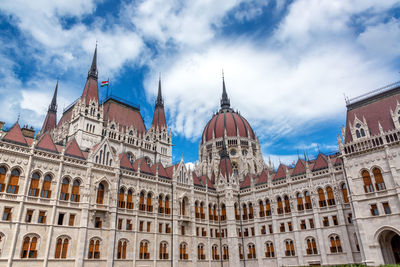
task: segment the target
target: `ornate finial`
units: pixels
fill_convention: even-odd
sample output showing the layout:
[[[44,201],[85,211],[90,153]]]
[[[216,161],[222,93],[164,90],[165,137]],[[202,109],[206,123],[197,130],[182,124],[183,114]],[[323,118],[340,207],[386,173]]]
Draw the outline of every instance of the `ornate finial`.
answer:
[[[19,123],[20,116],[20,112],[19,111],[16,123]]]
[[[230,109],[230,101],[228,97],[226,92],[226,88],[224,78],[224,74],[222,70],[222,76],[223,88],[222,97],[220,103],[221,101],[221,109]]]
[[[92,64],[90,69],[88,73],[88,78],[91,77],[97,80],[98,76],[97,65],[97,42],[96,40],[96,45],[92,61]]]

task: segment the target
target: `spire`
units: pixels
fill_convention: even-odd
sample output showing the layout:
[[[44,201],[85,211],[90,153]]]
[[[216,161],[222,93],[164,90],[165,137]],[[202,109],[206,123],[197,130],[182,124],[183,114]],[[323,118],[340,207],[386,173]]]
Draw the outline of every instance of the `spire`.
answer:
[[[58,112],[57,111],[57,101],[58,85],[58,79],[56,85],[54,92],[52,100],[50,105],[49,106],[48,111]]]
[[[91,77],[97,80],[98,76],[97,65],[97,42],[96,45],[92,61],[92,64],[90,69],[88,73],[88,78]]]
[[[158,95],[155,103],[155,107],[152,124],[152,127],[160,129],[165,128],[167,128],[166,119],[165,117],[164,104],[162,97],[161,86],[161,77],[159,78],[158,91]]]
[[[224,78],[224,74],[222,70],[222,75],[223,89],[221,101],[220,100],[221,105],[221,109],[230,109],[230,101],[226,92],[226,88]]]
[[[97,62],[97,44],[96,42],[96,47],[94,53],[91,67],[88,73],[88,75],[86,83],[81,98],[85,100],[85,104],[88,105],[92,99],[98,103],[99,100],[98,95],[98,83],[97,81],[98,77]]]
[[[227,150],[225,141],[225,137],[223,137],[222,145],[222,149],[220,153],[220,157],[221,161],[223,159],[229,159],[229,155]]]
[[[49,106],[48,111],[41,130],[40,133],[40,134],[44,134],[44,133],[52,130],[56,127],[57,113],[57,101],[58,83],[58,79],[56,85],[54,92],[52,100]]]
[[[162,98],[161,83],[161,75],[159,78],[158,91],[158,93],[156,102],[155,106],[156,104],[156,107],[163,107],[164,103]]]

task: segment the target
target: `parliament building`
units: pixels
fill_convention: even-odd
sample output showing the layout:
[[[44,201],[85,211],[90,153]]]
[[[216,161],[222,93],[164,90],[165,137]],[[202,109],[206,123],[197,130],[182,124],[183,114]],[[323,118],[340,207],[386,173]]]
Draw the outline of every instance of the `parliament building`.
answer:
[[[100,102],[98,88],[97,51],[96,47],[82,95],[63,111],[61,119],[57,121],[57,85],[42,128],[38,131],[16,123],[7,127],[0,123],[0,266],[49,266],[79,267],[84,266],[134,266],[149,267],[186,266],[233,267],[323,265],[362,263],[371,266],[400,263],[400,84],[393,84],[346,102],[347,108],[346,125],[337,137],[339,153],[327,154],[320,153],[313,158],[299,158],[292,167],[281,164],[277,167],[264,161],[258,137],[247,120],[239,112],[232,110],[224,79],[219,111],[214,114],[204,128],[199,144],[199,158],[193,169],[188,169],[183,160],[172,165],[172,135],[166,120],[160,80],[151,128],[147,129],[138,106],[110,95]]]

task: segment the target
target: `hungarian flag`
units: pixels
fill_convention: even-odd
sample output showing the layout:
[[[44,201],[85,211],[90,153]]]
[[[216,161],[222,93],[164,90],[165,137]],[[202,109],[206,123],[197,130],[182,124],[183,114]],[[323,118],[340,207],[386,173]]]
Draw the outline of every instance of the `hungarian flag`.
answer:
[[[106,81],[102,81],[101,83],[101,87],[106,86],[110,85],[109,84],[109,81],[108,80]]]

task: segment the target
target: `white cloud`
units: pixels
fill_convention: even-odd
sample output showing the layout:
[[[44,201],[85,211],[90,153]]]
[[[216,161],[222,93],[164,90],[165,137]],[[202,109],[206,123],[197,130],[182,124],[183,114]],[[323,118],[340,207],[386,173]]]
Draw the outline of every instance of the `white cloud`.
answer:
[[[286,165],[289,166],[290,166],[294,163],[292,162],[297,162],[298,156],[299,155],[278,155],[270,154],[272,155],[268,155],[268,157],[264,157],[264,160],[267,164],[271,159],[271,162],[275,168],[276,170],[278,167],[281,163]]]

